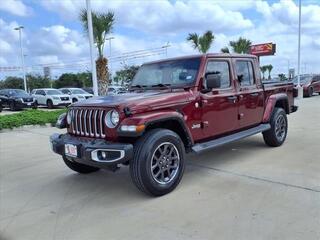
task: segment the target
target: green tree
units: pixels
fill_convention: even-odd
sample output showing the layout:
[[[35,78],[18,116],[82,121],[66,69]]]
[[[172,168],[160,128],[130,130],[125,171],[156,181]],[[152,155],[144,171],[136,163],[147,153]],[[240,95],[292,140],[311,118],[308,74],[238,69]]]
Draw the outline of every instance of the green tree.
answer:
[[[221,51],[220,49],[221,53],[230,53],[229,49],[227,46],[222,48],[221,47]]]
[[[200,36],[196,33],[190,33],[187,38],[186,40],[192,43],[194,49],[196,49],[201,53],[207,53],[211,46],[214,40],[214,36],[212,32],[213,31],[207,31],[201,36]]]
[[[268,72],[268,78],[270,81],[271,77],[271,72],[273,68],[274,67],[270,64],[265,66],[267,67],[266,68]]]
[[[18,77],[8,76],[10,77],[6,77],[3,81],[0,81],[0,88],[3,89],[7,88],[20,89],[24,89],[23,78],[19,77]]]
[[[49,78],[44,77],[40,75],[33,75],[29,74],[26,76],[27,80],[27,86],[30,91],[37,88],[47,88],[51,87],[51,83]]]
[[[122,86],[127,86],[130,84],[139,68],[139,66],[133,65],[131,66],[125,65],[124,68],[118,71],[116,71],[114,79],[114,82],[121,85]]]
[[[288,80],[285,74],[281,73],[282,74],[278,74],[278,76],[281,82],[282,81],[287,81]]]
[[[108,66],[108,61],[104,54],[104,48],[106,36],[108,34],[111,32],[114,24],[114,13],[112,12],[102,13],[92,12],[92,19],[93,31],[94,41],[96,45],[98,52],[98,57],[96,61],[96,65],[98,82],[99,94],[102,95],[106,95],[108,87],[109,79],[108,69],[107,64]],[[87,12],[86,10],[82,10],[79,17],[82,24],[85,32],[88,33],[88,25]]]
[[[83,84],[78,78],[77,74],[71,73],[64,73],[55,81],[53,85],[55,88],[70,87],[75,87],[79,88],[83,86]]]
[[[262,79],[265,80],[265,73],[267,70],[266,66],[261,66],[260,69],[262,73],[263,77]]]
[[[250,47],[252,44],[253,43],[249,40],[241,37],[236,41],[230,41],[229,43],[233,51],[233,52],[237,53],[242,54],[250,53]]]

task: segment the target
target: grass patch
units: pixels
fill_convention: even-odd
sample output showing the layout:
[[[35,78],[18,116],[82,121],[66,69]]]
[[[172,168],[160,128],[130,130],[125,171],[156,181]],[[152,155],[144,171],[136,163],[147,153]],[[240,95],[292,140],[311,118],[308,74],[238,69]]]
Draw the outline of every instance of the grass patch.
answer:
[[[30,110],[32,109],[24,111],[14,114],[0,116],[0,130],[3,129],[11,129],[15,127],[20,127],[26,125],[44,125],[47,123],[55,124],[59,115],[67,111],[64,109],[54,111]]]

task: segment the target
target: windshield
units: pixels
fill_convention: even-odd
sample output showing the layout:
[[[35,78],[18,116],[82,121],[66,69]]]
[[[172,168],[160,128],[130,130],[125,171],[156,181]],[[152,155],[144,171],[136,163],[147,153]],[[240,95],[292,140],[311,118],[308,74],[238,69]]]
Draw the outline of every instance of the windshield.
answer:
[[[52,89],[54,90],[47,90],[46,93],[48,95],[62,95],[62,92],[58,90],[56,90]]]
[[[87,92],[83,91],[85,90],[79,89],[71,89],[71,92],[74,94],[87,94]]]
[[[21,96],[26,95],[30,95],[28,93],[23,90],[17,89],[11,89],[13,90],[9,90],[9,94],[10,96],[19,95]]]
[[[305,84],[309,83],[312,79],[313,76],[311,75],[302,75],[301,77],[300,75],[300,80],[301,84]],[[298,82],[298,78],[297,76],[293,78],[293,81],[296,85]]]
[[[139,69],[132,82],[132,87],[139,85],[149,87],[157,85],[162,85],[183,86],[192,84],[196,79],[200,64],[200,59],[198,56],[197,58],[185,59],[168,61],[143,65]]]

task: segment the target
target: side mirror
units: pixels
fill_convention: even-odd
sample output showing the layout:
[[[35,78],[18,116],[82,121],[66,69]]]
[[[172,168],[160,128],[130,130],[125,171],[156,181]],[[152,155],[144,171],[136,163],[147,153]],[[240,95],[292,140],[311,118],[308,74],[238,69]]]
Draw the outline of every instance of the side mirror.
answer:
[[[206,81],[206,85],[207,89],[209,89],[220,88],[221,86],[221,76],[220,72],[208,72],[210,73],[206,73],[205,77]]]

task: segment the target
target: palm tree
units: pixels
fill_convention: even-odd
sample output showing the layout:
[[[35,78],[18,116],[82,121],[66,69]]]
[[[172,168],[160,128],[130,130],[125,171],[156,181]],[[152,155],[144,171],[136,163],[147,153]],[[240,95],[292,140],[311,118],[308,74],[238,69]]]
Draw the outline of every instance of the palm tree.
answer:
[[[220,52],[221,50],[221,53],[230,53],[230,51],[228,47],[227,46],[222,48],[221,48]]]
[[[213,35],[212,31],[207,31],[201,36],[200,36],[196,33],[190,33],[187,38],[187,41],[190,41],[195,49],[199,49],[197,50],[201,53],[207,53],[210,48],[212,43],[214,39],[214,35]]]
[[[230,41],[229,43],[233,50],[233,52],[241,54],[248,53],[250,52],[250,47],[252,44],[253,43],[249,40],[241,37],[236,41]]]
[[[98,80],[99,95],[106,95],[108,89],[109,77],[107,63],[108,65],[108,60],[104,56],[104,46],[107,33],[108,35],[112,30],[114,22],[114,13],[112,12],[102,13],[92,12],[92,18],[93,32],[94,42],[97,48],[98,52],[98,57],[96,61],[97,76]],[[85,9],[81,11],[79,17],[82,23],[84,31],[88,34],[87,12]]]
[[[270,74],[273,68],[274,67],[270,64],[265,66],[267,67],[266,68],[268,72],[268,78],[270,81],[271,77],[271,74]]]
[[[261,66],[260,69],[262,73],[263,77],[263,80],[265,80],[265,73],[267,70],[266,66]]]

